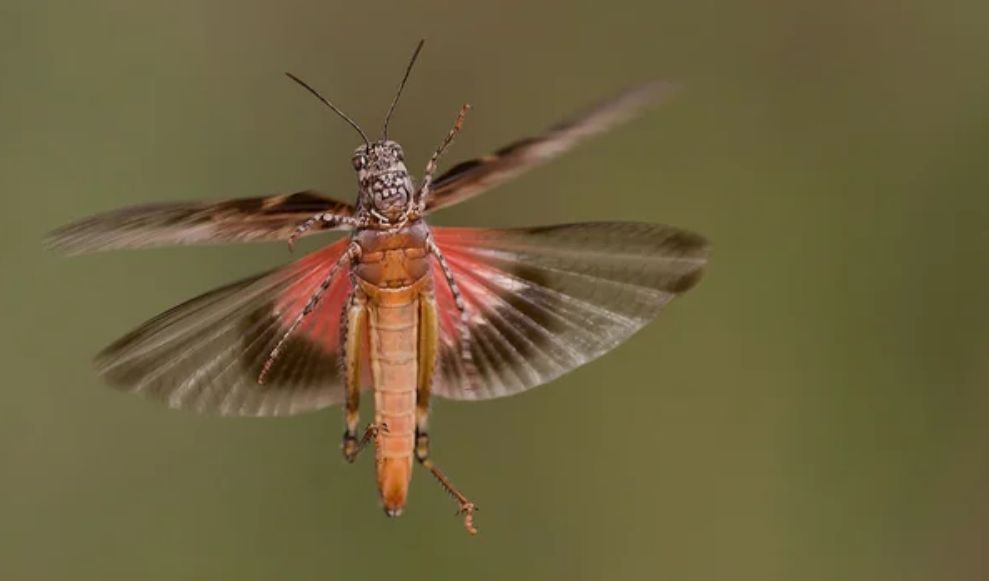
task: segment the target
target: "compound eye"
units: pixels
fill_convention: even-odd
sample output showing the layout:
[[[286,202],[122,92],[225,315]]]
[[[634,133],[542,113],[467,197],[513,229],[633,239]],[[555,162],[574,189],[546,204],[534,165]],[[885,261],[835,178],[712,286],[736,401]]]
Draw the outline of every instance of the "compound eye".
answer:
[[[367,164],[367,157],[363,155],[357,155],[352,160],[353,166],[355,170],[361,170],[365,168]]]

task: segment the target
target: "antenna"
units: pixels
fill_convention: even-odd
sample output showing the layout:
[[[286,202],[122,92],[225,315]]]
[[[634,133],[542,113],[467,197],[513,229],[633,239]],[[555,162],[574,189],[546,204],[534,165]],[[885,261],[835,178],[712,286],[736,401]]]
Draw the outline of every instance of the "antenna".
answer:
[[[411,58],[404,75],[398,90],[392,102],[387,114],[384,124],[383,135],[383,139],[387,140],[388,129],[389,123],[395,108],[405,86],[415,62],[424,44],[425,39],[421,39],[418,44]]]
[[[291,79],[305,88],[330,108],[337,114],[354,128],[362,137],[368,149],[370,149],[370,143],[368,138],[361,128],[350,118],[313,88],[305,82],[291,73],[284,73]]]

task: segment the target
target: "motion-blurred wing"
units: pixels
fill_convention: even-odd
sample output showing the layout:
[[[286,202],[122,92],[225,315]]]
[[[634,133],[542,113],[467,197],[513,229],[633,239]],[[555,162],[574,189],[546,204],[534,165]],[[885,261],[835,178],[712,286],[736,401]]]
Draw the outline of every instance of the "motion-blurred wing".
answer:
[[[517,141],[489,155],[460,163],[439,177],[427,202],[427,211],[432,211],[461,202],[497,186],[532,168],[549,161],[566,152],[584,140],[613,128],[643,112],[649,106],[655,104],[671,92],[673,85],[659,81],[653,81],[630,89],[590,109],[582,114],[554,125],[538,136]]]
[[[349,242],[346,238],[286,266],[209,292],[161,314],[106,348],[96,359],[97,370],[113,386],[163,402],[171,407],[223,415],[256,416],[288,415],[321,408],[340,402],[345,397],[339,362],[341,321],[350,291],[349,268],[340,269],[317,307],[290,338],[261,386],[256,382],[269,353],[344,252]]]
[[[157,246],[280,240],[288,239],[298,226],[317,213],[330,212],[349,216],[354,214],[354,208],[351,204],[331,199],[310,190],[289,195],[240,199],[215,203],[195,202],[158,203],[124,208],[95,215],[57,229],[47,237],[46,244],[49,248],[71,255],[110,250],[148,248]],[[306,235],[329,229],[326,223],[318,223]]]
[[[435,287],[441,319],[440,363],[434,386],[435,395],[458,400],[480,400],[513,395],[549,381],[608,352],[656,317],[667,303],[699,282],[709,253],[708,243],[698,234],[659,225],[614,222],[576,224],[512,230],[433,228],[435,241],[447,259],[462,292],[470,321],[471,353],[479,375],[468,382],[459,345],[459,321],[455,303],[439,268],[434,268]]]

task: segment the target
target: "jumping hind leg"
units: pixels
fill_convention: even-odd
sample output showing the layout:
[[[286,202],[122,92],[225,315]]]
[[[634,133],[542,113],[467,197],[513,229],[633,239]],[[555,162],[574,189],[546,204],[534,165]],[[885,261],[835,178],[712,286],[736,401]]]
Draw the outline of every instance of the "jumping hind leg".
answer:
[[[458,514],[464,514],[464,525],[471,535],[478,533],[473,524],[473,515],[478,508],[465,497],[439,469],[429,457],[429,442],[428,427],[429,401],[439,341],[438,322],[435,299],[431,293],[423,293],[420,300],[419,372],[416,407],[416,458],[424,467],[430,471],[443,487],[459,504]]]
[[[379,427],[373,424],[369,425],[362,438],[358,439],[359,407],[362,372],[363,348],[367,331],[367,299],[361,291],[355,289],[351,296],[345,316],[344,333],[345,377],[346,385],[345,430],[343,437],[342,447],[344,458],[352,463],[363,449],[377,436]]]

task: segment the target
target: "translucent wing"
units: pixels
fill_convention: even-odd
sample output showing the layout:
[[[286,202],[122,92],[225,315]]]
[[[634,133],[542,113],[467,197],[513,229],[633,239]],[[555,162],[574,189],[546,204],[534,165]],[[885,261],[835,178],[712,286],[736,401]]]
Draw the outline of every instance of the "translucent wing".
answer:
[[[608,352],[656,317],[667,303],[699,282],[709,253],[708,243],[698,234],[659,225],[614,222],[563,225],[537,228],[502,230],[433,228],[435,241],[447,259],[462,292],[470,320],[471,353],[479,374],[471,384],[466,378],[459,345],[458,317],[453,299],[439,268],[433,268],[441,322],[440,364],[433,391],[440,397],[463,400],[482,400],[516,394],[549,381]]]
[[[258,416],[288,415],[321,408],[340,402],[345,397],[339,363],[341,321],[350,291],[349,267],[339,271],[317,307],[293,334],[261,386],[256,381],[271,350],[343,253],[349,241],[344,239],[286,266],[204,294],[158,316],[106,348],[96,359],[97,370],[113,386],[163,402],[171,407],[223,415]]]
[[[460,163],[436,179],[432,193],[427,201],[427,211],[432,211],[461,202],[497,186],[532,168],[549,161],[568,151],[584,140],[613,128],[643,112],[647,107],[658,102],[672,91],[674,85],[659,81],[653,81],[630,89],[574,117],[554,125],[538,136],[517,141],[489,155]]]
[[[147,248],[156,246],[259,241],[287,239],[301,223],[318,213],[329,212],[350,216],[355,212],[351,204],[331,199],[309,190],[288,195],[240,199],[214,203],[194,202],[161,203],[129,207],[98,214],[64,226],[52,232],[45,241],[49,248],[71,255],[110,250]],[[328,229],[325,223],[318,223],[307,235]]]

